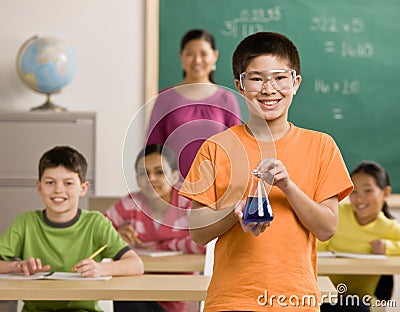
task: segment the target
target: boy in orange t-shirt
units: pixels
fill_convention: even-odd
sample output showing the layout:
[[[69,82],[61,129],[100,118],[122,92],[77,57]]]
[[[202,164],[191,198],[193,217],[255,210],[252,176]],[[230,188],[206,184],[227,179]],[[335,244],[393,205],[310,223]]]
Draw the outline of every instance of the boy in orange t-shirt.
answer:
[[[316,238],[323,241],[329,239],[336,231],[338,202],[351,192],[352,184],[339,150],[331,137],[323,133],[299,128],[288,121],[288,111],[293,98],[301,83],[299,54],[294,44],[286,36],[271,32],[259,32],[244,39],[235,50],[233,57],[233,68],[236,88],[246,98],[249,111],[249,120],[243,125],[235,126],[208,139],[201,147],[179,193],[193,200],[191,215],[191,237],[199,244],[204,245],[218,237],[215,249],[213,276],[208,291],[204,311],[313,311],[318,311],[320,297],[316,276]],[[244,224],[243,213],[253,170],[265,178],[269,186],[269,198],[274,215],[273,221]]]

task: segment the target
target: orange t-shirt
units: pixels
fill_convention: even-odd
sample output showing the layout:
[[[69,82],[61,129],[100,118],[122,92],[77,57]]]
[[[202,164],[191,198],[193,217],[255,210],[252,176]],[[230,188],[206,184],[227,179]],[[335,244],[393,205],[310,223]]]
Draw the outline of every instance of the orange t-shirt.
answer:
[[[273,186],[268,194],[274,215],[274,219],[264,233],[257,237],[243,232],[239,223],[219,238],[215,246],[214,269],[205,304],[205,311],[223,311],[230,310],[253,311],[281,311],[282,308],[293,311],[318,311],[319,293],[316,276],[316,241],[314,235],[301,224],[282,191]],[[319,202],[337,195],[340,201],[352,191],[352,184],[339,150],[331,137],[326,134],[300,128],[290,124],[290,130],[288,134],[272,143],[256,141],[246,130],[244,125],[235,126],[208,139],[199,150],[181,190],[180,194],[218,210],[232,205],[241,199],[246,199],[251,180],[250,172],[262,158],[274,157],[282,162],[286,168],[292,181],[297,185],[314,201]],[[307,303],[310,296],[315,298],[316,305]]]

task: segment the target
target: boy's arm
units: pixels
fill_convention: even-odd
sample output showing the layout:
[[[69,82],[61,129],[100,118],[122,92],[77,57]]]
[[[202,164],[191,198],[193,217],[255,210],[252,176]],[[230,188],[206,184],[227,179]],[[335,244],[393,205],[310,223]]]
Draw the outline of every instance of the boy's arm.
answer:
[[[144,273],[144,265],[142,259],[132,250],[128,250],[130,251],[125,252],[120,259],[115,261],[109,262],[104,262],[100,263],[102,267],[103,275],[121,276],[122,275],[139,275]]]
[[[133,250],[129,250],[123,254],[119,260],[108,262],[97,262],[92,259],[85,259],[79,262],[75,266],[77,272],[81,273],[83,277],[96,277],[112,275],[110,276],[135,275],[139,275],[144,273],[144,266],[142,260]]]
[[[0,274],[7,273],[21,272],[21,266],[20,261],[10,261],[0,260]]]
[[[234,213],[235,205],[222,210],[215,210],[198,202],[193,200],[192,205],[190,216],[190,233],[193,240],[198,244],[203,246],[215,238],[221,236],[234,226],[238,221],[238,220]]]
[[[309,197],[291,180],[285,166],[283,165],[281,161],[273,158],[267,158],[269,159],[264,159],[256,166],[255,170],[261,173],[268,184],[278,187],[286,196],[292,208],[303,225],[317,237],[321,241],[327,241],[336,231],[338,220],[338,196],[333,196],[319,203],[316,202]]]
[[[283,190],[289,202],[302,224],[309,230],[321,241],[325,241],[332,237],[336,231],[338,220],[338,200],[337,196],[334,196],[325,200],[320,203],[318,203],[309,198],[299,187],[292,182],[290,182],[288,188]]]

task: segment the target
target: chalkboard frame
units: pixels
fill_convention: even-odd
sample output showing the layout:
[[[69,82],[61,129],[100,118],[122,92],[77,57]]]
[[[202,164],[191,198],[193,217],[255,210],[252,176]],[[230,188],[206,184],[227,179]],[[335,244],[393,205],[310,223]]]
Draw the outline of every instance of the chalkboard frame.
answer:
[[[145,51],[144,82],[145,80],[144,98],[146,102],[158,94],[159,66],[159,0],[145,0]]]

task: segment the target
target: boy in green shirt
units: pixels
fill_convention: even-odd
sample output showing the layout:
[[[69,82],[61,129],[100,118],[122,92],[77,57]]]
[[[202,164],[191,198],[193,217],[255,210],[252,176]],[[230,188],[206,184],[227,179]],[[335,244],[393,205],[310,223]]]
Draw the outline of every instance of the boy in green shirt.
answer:
[[[108,219],[98,212],[78,209],[79,199],[87,193],[89,183],[86,179],[87,163],[83,155],[69,146],[58,146],[46,152],[39,161],[39,178],[37,182],[37,188],[45,206],[45,210],[28,211],[17,217],[12,224],[5,232],[0,234],[0,273],[20,272],[27,276],[40,272],[53,271],[75,271],[81,273],[83,277],[97,277],[109,275],[130,275],[143,274],[144,269],[142,260],[121,238]],[[101,311],[95,301],[26,301],[23,311],[38,311],[58,309],[86,311]],[[93,259],[89,258],[95,251],[107,244],[107,247]],[[104,263],[100,261],[104,258],[111,258],[115,261]],[[18,258],[23,260],[12,260]]]

